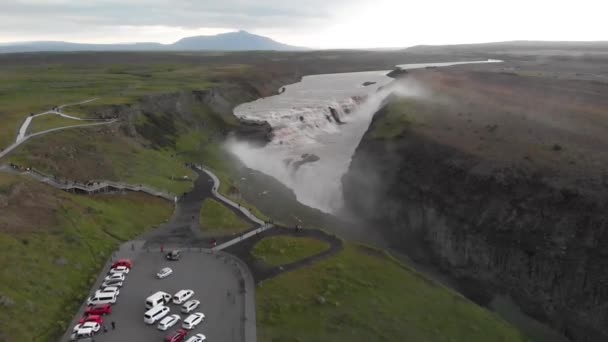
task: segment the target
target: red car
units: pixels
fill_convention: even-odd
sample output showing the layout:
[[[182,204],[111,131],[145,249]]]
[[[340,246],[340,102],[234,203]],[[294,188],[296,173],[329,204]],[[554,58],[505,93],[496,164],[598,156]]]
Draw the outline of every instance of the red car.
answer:
[[[132,261],[129,259],[120,259],[113,263],[111,268],[116,268],[114,267],[122,266],[126,267],[130,269],[132,268]]]
[[[166,342],[182,342],[186,337],[188,333],[189,332],[183,329],[178,329],[177,331],[173,332],[166,336],[165,341]]]
[[[98,325],[103,325],[103,319],[101,316],[97,315],[89,315],[85,317],[84,317],[79,320],[79,324],[83,324],[87,322],[94,322],[100,324]]]
[[[111,314],[112,312],[112,306],[109,304],[100,304],[102,305],[91,306],[86,309],[85,314],[86,315],[98,315],[98,316]]]

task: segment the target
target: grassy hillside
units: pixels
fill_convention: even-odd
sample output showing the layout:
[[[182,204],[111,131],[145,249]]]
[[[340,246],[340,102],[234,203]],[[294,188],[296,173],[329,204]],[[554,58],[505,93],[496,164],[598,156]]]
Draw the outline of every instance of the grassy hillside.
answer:
[[[267,264],[274,266],[289,264],[297,261],[320,253],[329,248],[329,244],[327,242],[309,238],[282,236],[276,236],[263,239],[255,245],[252,254]]]
[[[36,117],[32,120],[28,129],[28,134],[31,134],[40,132],[55,128],[62,127],[90,124],[97,123],[94,121],[83,121],[66,118],[56,115],[52,114],[49,114]]]
[[[220,203],[213,199],[206,199],[203,203],[200,215],[200,223],[204,231],[222,234],[229,234],[241,232],[251,227],[252,225],[240,218],[232,211]]]
[[[19,177],[0,174],[0,255],[0,332],[10,335],[9,341],[51,341],[63,332],[73,313],[87,294],[91,284],[113,250],[122,242],[132,238],[170,217],[172,210],[171,203],[139,194],[111,196],[77,196],[58,191],[44,185]]]
[[[145,148],[140,144],[116,132],[116,127],[105,126],[101,128],[78,128],[41,136],[30,140],[13,152],[8,158],[12,162],[20,165],[33,167],[44,172],[63,178],[85,182],[90,180],[101,179],[120,181],[136,184],[145,184],[158,189],[180,194],[190,190],[195,173],[184,165],[182,161],[173,157],[170,151],[157,150]],[[183,176],[188,176],[189,180],[182,180]]]
[[[462,341],[466,342],[483,341],[525,341],[524,337],[515,329],[493,314],[445,288],[431,282],[398,262],[375,250],[348,244],[340,254],[309,267],[285,274],[261,284],[256,293],[258,325],[258,338],[259,342],[292,341],[350,341],[354,342],[383,341],[391,342],[398,341]]]

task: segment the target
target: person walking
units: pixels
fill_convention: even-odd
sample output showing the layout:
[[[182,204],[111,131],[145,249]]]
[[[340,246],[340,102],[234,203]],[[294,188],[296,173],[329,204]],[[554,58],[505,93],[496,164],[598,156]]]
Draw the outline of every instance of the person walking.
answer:
[[[116,325],[115,322],[116,321],[113,321],[111,322],[112,330],[115,330]]]

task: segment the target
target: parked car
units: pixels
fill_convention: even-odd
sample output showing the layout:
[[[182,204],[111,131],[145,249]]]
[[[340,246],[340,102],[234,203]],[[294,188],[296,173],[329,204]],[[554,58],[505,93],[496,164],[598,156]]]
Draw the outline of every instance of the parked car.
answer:
[[[97,305],[88,307],[85,311],[86,316],[87,315],[107,315],[112,313],[112,306],[108,304],[103,304],[101,305]]]
[[[80,341],[78,342],[87,341],[94,341],[93,337],[95,333],[91,328],[87,328],[89,329],[83,329],[75,332],[71,334],[70,339],[70,341]]]
[[[115,280],[119,280],[123,282],[124,282],[125,278],[125,274],[123,273],[117,273],[115,274],[110,274],[104,278],[104,281]]]
[[[182,305],[181,312],[187,314],[195,310],[200,305],[200,301],[196,300],[190,300],[188,301]]]
[[[108,304],[112,304],[116,303],[117,299],[117,293],[97,293],[93,296],[88,298],[87,301],[87,305],[95,305]]]
[[[128,267],[124,266],[117,266],[110,269],[109,274],[113,274],[122,273],[128,274],[130,270]]]
[[[131,269],[133,264],[132,265],[132,261],[129,259],[120,259],[118,260],[112,264],[112,268],[118,267],[119,266],[123,266],[128,268]]]
[[[195,291],[187,289],[185,290],[181,290],[176,293],[173,297],[173,304],[177,304],[178,305],[182,304],[193,296],[194,292]]]
[[[203,313],[199,312],[196,313],[189,316],[183,321],[182,328],[189,330],[193,329],[204,320],[205,316]]]
[[[85,323],[80,323],[73,327],[73,333],[77,333],[87,331],[85,330],[90,330],[94,333],[98,332],[101,328],[100,324],[96,322],[83,322]]]
[[[169,307],[162,305],[158,305],[149,310],[145,312],[144,317],[144,322],[147,324],[153,324],[167,315],[170,311]]]
[[[167,260],[176,261],[180,259],[181,257],[181,251],[179,250],[173,250],[166,254],[166,258]]]
[[[202,342],[206,341],[206,336],[202,334],[199,333],[189,338],[186,342]]]
[[[101,325],[103,324],[103,319],[101,316],[97,315],[89,315],[85,317],[84,317],[79,320],[79,324],[83,324],[87,322],[95,322]]]
[[[186,337],[188,333],[188,331],[182,329],[178,329],[178,330],[169,334],[165,337],[165,342],[183,342]]]
[[[106,287],[96,291],[96,294],[114,294],[117,296],[118,296],[120,292],[118,287]]]
[[[157,291],[157,292],[153,294],[146,299],[145,306],[146,309],[150,309],[154,307],[163,304],[161,305],[169,304],[171,300],[172,296],[169,294],[165,292],[161,291]]]
[[[159,323],[157,327],[158,329],[162,331],[166,331],[180,321],[181,317],[176,314],[172,314],[174,315],[167,316],[162,319]]]
[[[157,277],[160,279],[162,279],[172,274],[173,272],[172,268],[166,267],[162,269],[157,273]]]
[[[107,280],[102,283],[101,287],[122,287],[123,285],[123,281],[119,279],[114,279],[110,280]]]

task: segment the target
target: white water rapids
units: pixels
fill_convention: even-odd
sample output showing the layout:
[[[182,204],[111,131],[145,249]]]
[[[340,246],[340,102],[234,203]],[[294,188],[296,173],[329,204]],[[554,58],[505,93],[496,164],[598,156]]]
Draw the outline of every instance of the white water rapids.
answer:
[[[363,135],[369,127],[374,114],[388,95],[395,93],[401,96],[424,96],[424,90],[412,83],[397,87],[387,75],[390,71],[363,72],[306,76],[298,83],[286,86],[282,94],[239,105],[233,113],[238,117],[268,122],[273,128],[275,138],[263,148],[258,148],[242,142],[230,142],[227,147],[248,167],[272,176],[293,190],[299,202],[325,212],[334,213],[340,210],[343,204],[341,178],[348,168],[353,154]],[[399,65],[401,69],[450,66],[454,64],[499,62],[489,60],[477,62],[438,63]],[[304,158],[309,161],[297,167]],[[376,82],[365,87],[364,82]],[[332,115],[330,107],[336,110]]]

